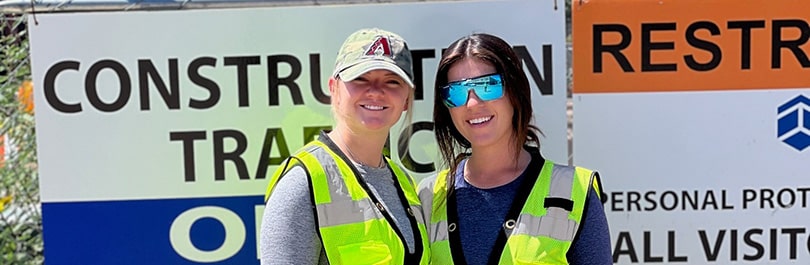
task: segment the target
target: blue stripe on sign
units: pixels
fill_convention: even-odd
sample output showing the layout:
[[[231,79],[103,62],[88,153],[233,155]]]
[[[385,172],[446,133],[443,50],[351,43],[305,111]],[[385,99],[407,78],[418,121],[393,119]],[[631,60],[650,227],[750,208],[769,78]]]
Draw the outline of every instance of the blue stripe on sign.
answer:
[[[223,264],[259,264],[256,253],[256,226],[255,207],[263,205],[263,196],[139,200],[125,201],[73,202],[42,203],[44,251],[46,264]],[[170,231],[175,220],[183,213],[189,223],[184,226],[175,224],[175,232],[179,232],[181,241],[190,242],[185,249],[186,253],[199,254],[203,258],[213,262],[192,261],[178,254],[170,239]],[[207,217],[213,208],[220,216],[230,216],[235,222],[226,227],[214,217]],[[226,240],[242,247],[233,249],[232,254],[223,259],[218,255],[224,252],[225,247],[220,248]],[[241,223],[244,229],[244,242],[238,242],[237,227]]]

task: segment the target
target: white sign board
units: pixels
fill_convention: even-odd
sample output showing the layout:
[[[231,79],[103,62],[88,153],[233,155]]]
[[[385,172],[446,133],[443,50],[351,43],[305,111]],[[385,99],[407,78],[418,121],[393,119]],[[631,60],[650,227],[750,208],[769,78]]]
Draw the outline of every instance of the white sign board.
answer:
[[[37,14],[38,24],[29,23],[36,105],[37,133],[46,261],[58,264],[191,264],[199,262],[219,262],[231,264],[257,264],[257,231],[263,209],[263,197],[269,177],[281,161],[323,129],[333,126],[326,85],[340,44],[351,32],[364,27],[379,27],[403,35],[414,54],[417,91],[414,113],[414,135],[399,135],[406,127],[396,124],[391,135],[391,157],[406,166],[417,180],[436,172],[438,152],[432,133],[433,81],[441,50],[459,37],[479,31],[499,35],[520,50],[532,84],[536,124],[545,132],[543,151],[550,160],[567,161],[565,101],[565,53],[564,8],[555,8],[554,1],[514,0],[282,7],[268,8],[140,12]],[[399,137],[412,137],[410,146],[397,146]]]

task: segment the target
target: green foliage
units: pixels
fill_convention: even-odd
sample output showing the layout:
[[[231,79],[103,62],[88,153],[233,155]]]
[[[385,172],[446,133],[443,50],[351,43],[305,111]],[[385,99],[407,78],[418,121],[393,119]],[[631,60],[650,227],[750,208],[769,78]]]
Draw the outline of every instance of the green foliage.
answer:
[[[44,262],[43,252],[42,225],[37,167],[34,118],[33,111],[25,109],[32,104],[23,97],[18,96],[22,91],[30,94],[30,82],[31,78],[28,39],[25,22],[26,15],[2,14],[0,18],[0,48],[0,105],[0,135],[5,135],[4,145],[6,149],[5,158],[0,167],[0,200],[11,198],[0,210],[0,264],[40,264]],[[20,89],[27,82],[29,90]]]

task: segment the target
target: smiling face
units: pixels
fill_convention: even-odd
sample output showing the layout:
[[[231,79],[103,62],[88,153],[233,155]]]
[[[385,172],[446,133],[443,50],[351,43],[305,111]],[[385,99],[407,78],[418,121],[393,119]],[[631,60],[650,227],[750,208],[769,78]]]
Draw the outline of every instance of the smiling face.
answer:
[[[344,81],[333,78],[329,79],[329,86],[332,97],[333,110],[338,121],[338,126],[347,126],[351,131],[360,132],[387,132],[399,119],[401,115],[407,108],[407,103],[412,89],[399,75],[387,70],[372,70],[350,81]]]
[[[458,107],[450,108],[449,112],[456,129],[470,143],[473,148],[491,146],[509,146],[513,143],[512,138],[513,132],[512,125],[513,109],[507,96],[489,101],[483,101],[473,91],[469,91],[468,102]],[[447,73],[447,80],[451,82],[496,73],[496,68],[489,63],[475,57],[467,57],[452,64]],[[509,89],[504,89],[506,94]]]

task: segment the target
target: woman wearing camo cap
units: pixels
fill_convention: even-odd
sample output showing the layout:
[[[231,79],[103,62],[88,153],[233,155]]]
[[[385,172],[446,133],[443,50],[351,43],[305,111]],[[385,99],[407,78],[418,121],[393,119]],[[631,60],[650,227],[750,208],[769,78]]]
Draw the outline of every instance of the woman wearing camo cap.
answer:
[[[391,126],[399,121],[404,112],[409,120],[414,97],[413,75],[411,54],[404,39],[394,33],[375,28],[357,30],[346,39],[339,52],[334,71],[328,82],[332,110],[336,123],[333,131],[322,131],[317,140],[309,143],[284,162],[272,177],[265,196],[266,206],[261,227],[261,264],[427,264],[429,254],[426,231],[414,183],[404,170],[382,154]]]

